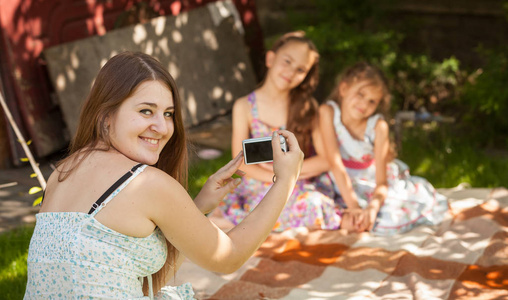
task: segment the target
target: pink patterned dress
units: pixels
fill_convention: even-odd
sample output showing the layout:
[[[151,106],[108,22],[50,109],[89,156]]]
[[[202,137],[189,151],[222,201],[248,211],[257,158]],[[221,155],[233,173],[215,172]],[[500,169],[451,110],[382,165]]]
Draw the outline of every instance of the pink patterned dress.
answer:
[[[309,179],[298,180],[292,194],[278,219],[272,231],[282,231],[289,228],[302,227],[306,227],[326,229],[336,229],[340,227],[341,218],[335,209],[333,184],[328,174],[324,173],[322,175]],[[219,207],[225,217],[236,225],[246,217],[246,215],[251,211],[259,204],[272,185],[272,182],[264,182],[244,176],[241,183],[234,191],[227,195]],[[247,97],[251,107],[252,120],[250,136],[252,138],[270,136],[273,131],[281,129],[272,127],[259,120],[255,94],[254,92]]]
[[[420,224],[436,225],[442,221],[448,209],[448,203],[446,197],[436,192],[432,185],[426,179],[416,176],[410,176],[408,166],[400,160],[395,160],[387,164],[388,195],[378,214],[375,225],[372,232],[377,235],[391,235],[408,231]],[[378,114],[372,116],[368,119],[363,141],[352,137],[347,129],[341,122],[341,110],[335,101],[327,101],[328,105],[332,106],[334,110],[334,125],[341,155],[361,207],[366,207],[371,199],[373,191],[376,185],[374,155],[375,125],[382,116]],[[342,201],[341,205],[345,207],[345,203]],[[334,176],[330,173],[332,180]]]

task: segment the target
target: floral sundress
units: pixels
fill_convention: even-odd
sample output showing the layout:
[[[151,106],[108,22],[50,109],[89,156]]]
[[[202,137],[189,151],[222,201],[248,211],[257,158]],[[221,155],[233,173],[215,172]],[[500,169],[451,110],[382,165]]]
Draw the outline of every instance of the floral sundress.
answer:
[[[406,232],[421,224],[435,225],[442,221],[448,209],[448,202],[446,197],[436,192],[433,186],[424,178],[410,175],[408,166],[400,160],[395,160],[387,164],[388,195],[377,216],[375,225],[371,233],[378,235],[391,235]],[[363,141],[352,137],[347,129],[341,122],[341,111],[336,102],[330,100],[326,103],[334,108],[334,125],[341,156],[356,193],[361,207],[366,207],[371,199],[376,184],[374,156],[375,124],[382,116],[377,113],[368,119]],[[345,203],[342,201],[341,205],[345,207]],[[334,176],[330,173],[332,180]]]
[[[340,227],[341,218],[335,208],[334,199],[335,194],[332,181],[328,174],[324,173],[311,179],[306,179],[298,180],[290,197],[275,225],[273,231],[282,231],[289,228],[304,227],[326,229],[336,229]],[[246,216],[251,211],[258,205],[273,184],[272,182],[264,182],[244,176],[240,185],[232,192],[227,195],[224,200],[219,206],[225,218],[236,224],[240,223]],[[248,97],[248,101],[251,106],[251,113],[253,120],[251,125],[250,138],[270,136],[273,131],[284,129],[270,126],[259,120],[258,112],[256,102],[255,94],[253,91]]]

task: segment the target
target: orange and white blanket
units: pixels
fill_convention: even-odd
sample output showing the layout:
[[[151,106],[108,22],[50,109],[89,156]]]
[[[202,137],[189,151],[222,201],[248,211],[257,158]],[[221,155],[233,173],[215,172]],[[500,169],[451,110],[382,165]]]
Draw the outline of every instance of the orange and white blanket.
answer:
[[[367,233],[347,235],[340,231],[311,231],[301,228],[270,235],[257,252],[235,273],[226,275],[209,272],[188,261],[184,263],[170,284],[192,283],[197,299],[492,299],[508,299],[508,189],[461,189],[439,190],[450,198],[452,212],[442,224],[433,227],[421,226],[407,233],[391,237],[375,237]],[[216,216],[211,219],[220,226],[227,226]]]

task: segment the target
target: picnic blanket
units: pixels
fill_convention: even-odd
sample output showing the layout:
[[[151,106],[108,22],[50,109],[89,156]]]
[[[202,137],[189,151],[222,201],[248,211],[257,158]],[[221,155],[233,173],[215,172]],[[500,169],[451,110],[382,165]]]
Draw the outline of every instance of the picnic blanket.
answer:
[[[293,229],[270,235],[257,252],[236,272],[226,275],[209,272],[186,260],[170,284],[192,283],[197,299],[494,299],[508,299],[508,189],[466,189],[458,188],[439,191],[449,197],[451,209],[445,221],[439,225],[418,227],[407,233],[389,237],[378,237],[365,233],[348,235],[340,231],[310,231],[304,228]],[[222,228],[229,226],[215,213],[210,219]]]

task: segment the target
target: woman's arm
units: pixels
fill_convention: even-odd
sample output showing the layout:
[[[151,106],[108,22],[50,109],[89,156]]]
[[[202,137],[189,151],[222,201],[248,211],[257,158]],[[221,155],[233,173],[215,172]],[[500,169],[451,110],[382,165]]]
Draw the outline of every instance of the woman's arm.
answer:
[[[232,136],[231,145],[232,153],[238,153],[243,150],[242,141],[249,138],[250,126],[252,119],[250,111],[250,105],[246,97],[239,98],[233,106],[232,117]],[[249,177],[260,181],[271,182],[274,174],[271,168],[264,168],[258,165],[243,165],[241,168],[244,173]]]
[[[147,168],[142,175],[143,180],[138,182],[142,185],[135,191],[147,202],[144,209],[148,218],[154,222],[163,232],[166,238],[185,256],[200,266],[208,270],[217,272],[228,273],[235,271],[250,257],[270,233],[277,219],[292,191],[297,180],[303,159],[303,154],[299,149],[295,136],[286,131],[280,131],[288,140],[289,151],[285,153],[280,149],[277,137],[272,143],[274,150],[274,170],[277,177],[276,181],[260,203],[242,222],[227,233],[222,231],[206,218],[194,204],[187,193],[180,184],[163,172],[154,168]],[[230,178],[240,164],[241,157],[231,162],[210,178],[213,183]]]
[[[349,209],[360,209],[358,202],[356,193],[354,192],[351,180],[348,175],[341,156],[333,123],[334,112],[332,107],[326,104],[321,104],[319,111],[319,130],[320,132],[325,154],[335,180],[342,197]]]

